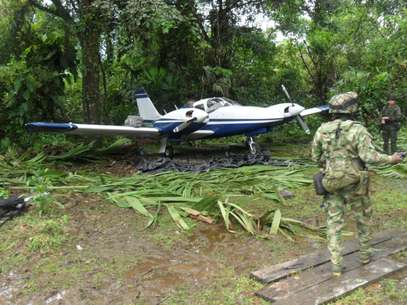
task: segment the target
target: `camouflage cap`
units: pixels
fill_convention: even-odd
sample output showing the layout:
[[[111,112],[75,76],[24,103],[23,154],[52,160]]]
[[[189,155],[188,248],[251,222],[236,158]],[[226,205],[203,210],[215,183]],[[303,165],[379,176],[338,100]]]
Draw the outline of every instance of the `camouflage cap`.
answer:
[[[357,111],[358,105],[358,100],[357,102],[358,94],[355,92],[348,92],[340,94],[339,94],[332,97],[329,102],[330,109],[329,112],[332,113],[353,113]]]

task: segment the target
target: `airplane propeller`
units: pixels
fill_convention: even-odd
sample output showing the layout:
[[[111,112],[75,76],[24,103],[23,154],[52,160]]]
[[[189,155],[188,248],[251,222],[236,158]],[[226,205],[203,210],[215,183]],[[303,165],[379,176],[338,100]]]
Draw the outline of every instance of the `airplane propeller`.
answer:
[[[175,133],[178,133],[182,131],[188,127],[193,123],[195,122],[200,123],[204,122],[208,117],[208,114],[202,111],[192,110],[190,110],[185,114],[188,119],[183,122],[179,125],[173,129],[174,134]],[[194,115],[196,116],[191,116],[195,113],[193,112],[198,112]]]
[[[305,122],[300,114],[297,114],[295,117],[298,123],[305,132],[306,134],[310,134],[310,130],[308,126]],[[282,89],[285,94],[287,98],[292,104],[292,106],[294,106],[294,102],[288,92],[285,86],[283,85],[281,85]]]
[[[173,130],[174,133],[178,133],[185,129],[193,123],[196,119],[195,117],[185,121],[179,125],[175,128]]]
[[[303,129],[305,132],[305,133],[309,135],[311,133],[309,128],[299,113],[297,116],[296,114],[296,119],[299,124]]]

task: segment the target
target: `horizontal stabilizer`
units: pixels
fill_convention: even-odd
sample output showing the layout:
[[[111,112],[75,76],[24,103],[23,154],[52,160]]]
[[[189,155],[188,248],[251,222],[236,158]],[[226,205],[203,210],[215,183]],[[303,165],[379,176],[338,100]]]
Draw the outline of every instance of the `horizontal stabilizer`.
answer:
[[[108,125],[86,124],[64,123],[35,122],[34,122],[28,123],[24,126],[30,131],[35,132],[59,132],[72,134],[79,135],[124,135],[138,137],[160,137],[159,129],[155,128],[139,127],[141,128],[132,127],[128,126]]]
[[[316,107],[310,108],[303,110],[300,114],[302,117],[318,113],[324,112],[329,110],[329,105],[321,105]]]

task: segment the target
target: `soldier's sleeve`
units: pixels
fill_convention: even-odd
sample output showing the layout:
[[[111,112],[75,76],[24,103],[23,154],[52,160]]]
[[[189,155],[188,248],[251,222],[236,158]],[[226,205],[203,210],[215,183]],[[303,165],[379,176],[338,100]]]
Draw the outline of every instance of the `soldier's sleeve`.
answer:
[[[318,129],[315,134],[313,140],[312,145],[312,149],[311,156],[313,161],[315,162],[321,167],[323,162],[322,157],[322,145],[320,129]]]
[[[386,107],[383,107],[381,111],[381,117],[385,116],[384,113],[385,115],[385,111]]]
[[[398,122],[399,121],[400,121],[402,116],[400,107],[398,105],[395,110],[395,114],[394,121]]]
[[[377,151],[373,144],[372,137],[365,127],[361,125],[358,125],[355,135],[354,139],[356,143],[359,157],[366,163],[391,163],[392,159],[390,155],[383,154]]]

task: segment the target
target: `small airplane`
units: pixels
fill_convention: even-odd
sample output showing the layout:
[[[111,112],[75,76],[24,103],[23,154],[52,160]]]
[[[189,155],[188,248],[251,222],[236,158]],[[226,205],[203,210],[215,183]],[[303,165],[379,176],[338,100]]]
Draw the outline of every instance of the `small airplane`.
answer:
[[[143,127],[108,125],[65,123],[41,122],[32,122],[25,125],[29,131],[40,132],[61,132],[76,135],[122,135],[127,137],[160,139],[161,143],[159,153],[168,157],[172,157],[174,153],[170,142],[178,142],[225,137],[243,134],[248,138],[246,142],[251,154],[256,154],[258,149],[253,137],[272,131],[272,127],[296,120],[308,135],[310,131],[302,117],[329,110],[329,106],[325,105],[307,109],[293,102],[285,87],[282,86],[284,92],[290,102],[273,105],[268,107],[244,106],[225,97],[214,97],[202,99],[180,108],[162,115],[157,110],[144,89],[139,89],[135,93],[139,113],[144,123],[151,123],[152,127],[141,126]]]

